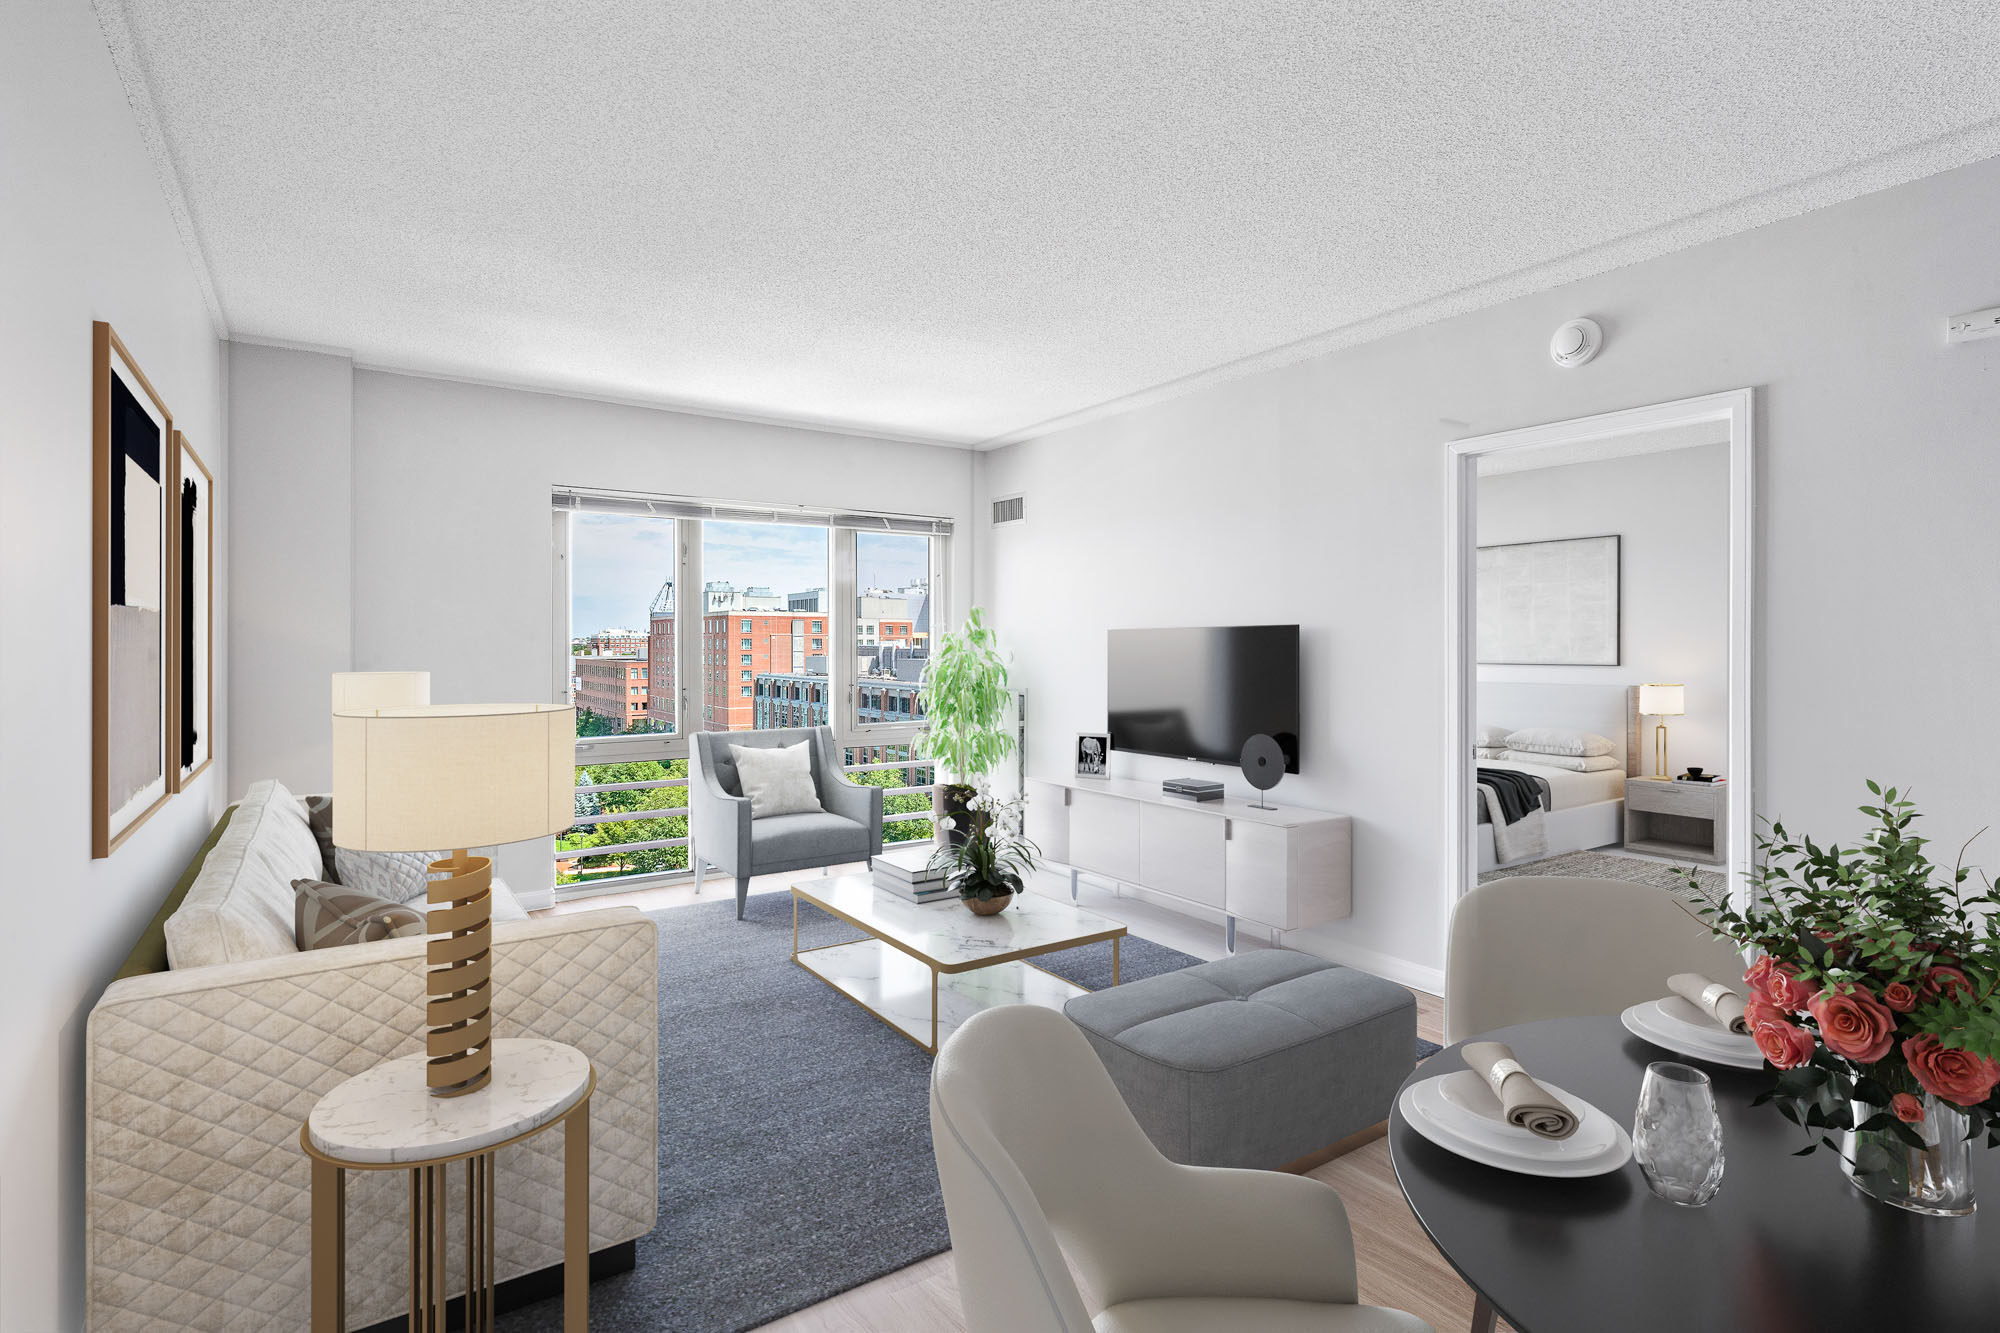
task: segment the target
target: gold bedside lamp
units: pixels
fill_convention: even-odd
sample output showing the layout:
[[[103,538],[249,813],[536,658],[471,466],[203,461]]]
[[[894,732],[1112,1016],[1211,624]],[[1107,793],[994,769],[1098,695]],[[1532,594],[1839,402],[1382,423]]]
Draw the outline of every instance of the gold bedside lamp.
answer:
[[[429,864],[426,1083],[435,1096],[457,1096],[485,1086],[491,1075],[491,857],[468,855],[467,848],[515,842],[562,832],[574,821],[574,709],[566,704],[384,704],[382,700],[428,698],[428,673],[345,673],[335,678],[333,725],[334,843],[355,850],[405,852],[457,847],[452,857]]]
[[[1662,719],[1656,725],[1656,779],[1666,779],[1670,776],[1667,770],[1668,739],[1664,717],[1685,715],[1685,686],[1677,683],[1646,683],[1639,686],[1638,711],[1644,715],[1653,715]]]

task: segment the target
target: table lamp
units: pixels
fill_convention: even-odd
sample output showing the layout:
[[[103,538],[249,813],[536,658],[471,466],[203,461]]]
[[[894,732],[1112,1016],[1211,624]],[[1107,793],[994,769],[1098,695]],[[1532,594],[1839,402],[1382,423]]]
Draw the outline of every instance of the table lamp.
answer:
[[[426,1022],[427,1086],[435,1096],[458,1096],[485,1086],[491,1075],[491,857],[471,856],[466,849],[558,834],[574,822],[574,709],[567,704],[361,705],[365,683],[349,682],[348,705],[333,711],[333,832],[336,845],[364,851],[414,851],[457,847],[452,856],[429,864]],[[408,694],[414,682],[384,683]],[[365,673],[372,675],[422,675],[426,673]]]
[[[1668,751],[1667,728],[1664,722],[1664,716],[1679,716],[1685,713],[1684,685],[1676,683],[1649,683],[1640,685],[1638,711],[1645,715],[1653,715],[1662,719],[1656,725],[1656,779],[1668,779]]]
[[[387,707],[426,706],[431,702],[430,672],[425,671],[336,672],[332,676],[332,711],[337,714],[345,711],[368,710]]]

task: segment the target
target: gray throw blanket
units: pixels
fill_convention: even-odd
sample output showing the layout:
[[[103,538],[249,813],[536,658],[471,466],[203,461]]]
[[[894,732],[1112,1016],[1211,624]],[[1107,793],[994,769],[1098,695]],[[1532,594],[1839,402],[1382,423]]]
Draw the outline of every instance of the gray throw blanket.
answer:
[[[1481,767],[1477,773],[1478,788],[1494,838],[1496,860],[1503,864],[1546,856],[1548,852],[1548,839],[1540,785],[1533,777],[1508,770]],[[1525,807],[1522,784],[1526,784]]]

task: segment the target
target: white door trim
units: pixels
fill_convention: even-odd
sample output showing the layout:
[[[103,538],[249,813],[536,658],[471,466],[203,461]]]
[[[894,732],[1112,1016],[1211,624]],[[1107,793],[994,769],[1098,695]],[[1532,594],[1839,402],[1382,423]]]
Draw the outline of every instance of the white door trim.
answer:
[[[1446,847],[1443,893],[1447,954],[1451,911],[1477,879],[1477,847],[1473,746],[1477,692],[1475,644],[1478,461],[1483,456],[1577,444],[1673,427],[1719,422],[1727,425],[1729,450],[1729,615],[1727,755],[1729,846],[1726,868],[1732,900],[1743,905],[1755,833],[1752,740],[1753,637],[1756,572],[1755,529],[1755,400],[1752,388],[1740,389],[1465,439],[1447,447],[1447,682]]]

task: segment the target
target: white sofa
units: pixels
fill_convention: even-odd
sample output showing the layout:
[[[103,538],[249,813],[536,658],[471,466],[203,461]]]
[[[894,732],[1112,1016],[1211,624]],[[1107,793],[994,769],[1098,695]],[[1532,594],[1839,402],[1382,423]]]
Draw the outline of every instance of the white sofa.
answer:
[[[86,1240],[88,1328],[97,1332],[304,1329],[308,1321],[310,1178],[298,1131],[319,1096],[377,1062],[421,1050],[423,938],[398,939],[304,952],[271,947],[264,956],[242,957],[244,939],[270,939],[269,918],[297,876],[321,877],[316,843],[307,865],[292,820],[305,820],[304,808],[277,783],[256,783],[197,860],[182,908],[245,914],[231,934],[232,961],[166,970],[156,928],[89,1015],[86,1042]],[[652,1230],[657,1208],[657,936],[652,921],[629,907],[530,920],[495,881],[495,1035],[545,1037],[575,1044],[591,1058],[599,1077],[592,1105],[591,1250],[610,1250]],[[347,1194],[348,1327],[360,1329],[405,1312],[408,1301],[407,1180],[401,1171],[350,1173]],[[548,1134],[502,1151],[498,1166],[497,1277],[503,1281],[562,1261],[562,1135]],[[463,1265],[463,1235],[450,1239],[454,1266]]]

